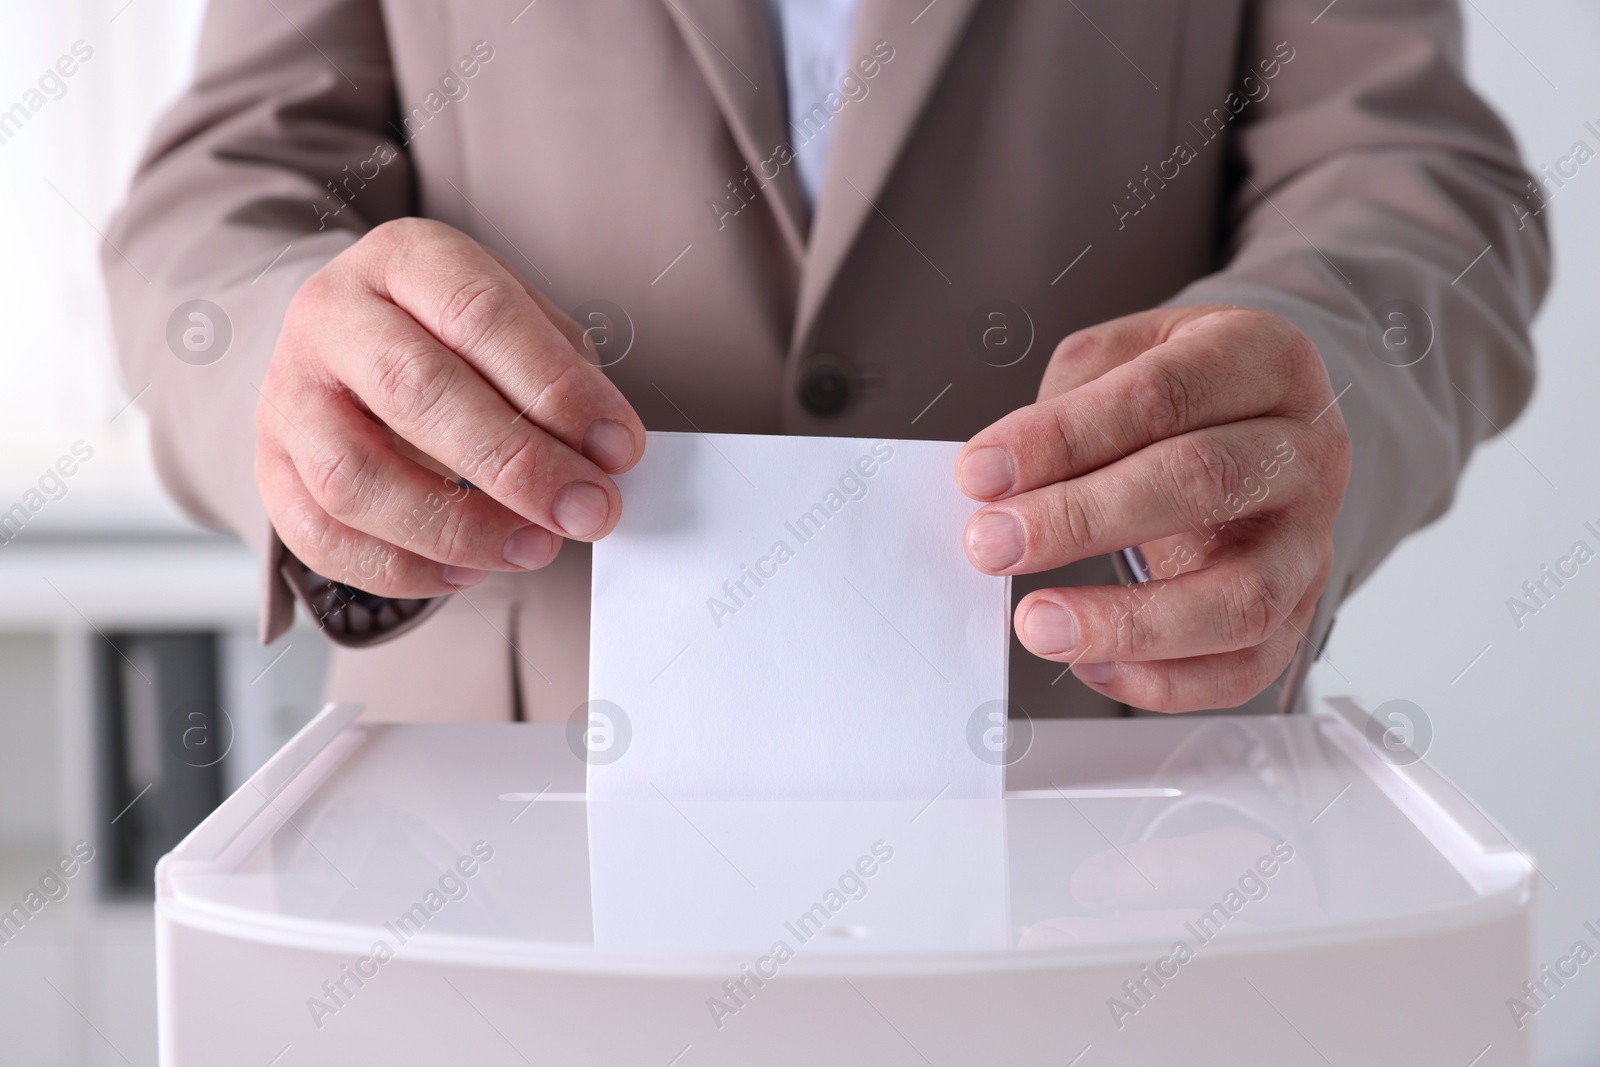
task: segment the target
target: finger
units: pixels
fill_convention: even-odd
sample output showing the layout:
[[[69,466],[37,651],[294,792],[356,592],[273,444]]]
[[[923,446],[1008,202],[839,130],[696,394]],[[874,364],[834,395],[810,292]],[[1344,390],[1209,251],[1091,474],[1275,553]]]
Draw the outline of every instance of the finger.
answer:
[[[1174,335],[1067,394],[1016,410],[973,437],[958,458],[958,478],[965,493],[977,499],[991,500],[1075,477],[1132,454],[1151,443],[1197,430],[1267,414],[1305,414],[1292,401],[1302,362],[1321,359],[1303,335],[1275,319],[1243,312],[1191,321]]]
[[[1031,573],[1189,530],[1209,541],[1216,529],[1282,508],[1315,491],[1314,470],[1308,462],[1295,463],[1296,447],[1290,442],[1301,433],[1297,424],[1285,419],[1254,419],[1159,441],[1122,460],[1071,480],[1058,482],[979,508],[966,527],[966,553],[977,568],[993,574]]]
[[[1152,662],[1079,662],[1072,668],[1075,675],[1093,689],[1121,703],[1151,711],[1178,712],[1237,707],[1257,695],[1281,675],[1290,662],[1315,605],[1315,597],[1309,597],[1291,614],[1288,625],[1282,627],[1265,642],[1250,649],[1212,655]]]
[[[488,577],[485,571],[451,567],[423,557],[346,526],[329,516],[306,489],[287,454],[273,448],[259,451],[256,465],[257,481],[271,521],[285,547],[316,574],[377,595],[402,598],[425,598],[445,595],[470,586]]]
[[[598,362],[584,329],[528,280],[512,263],[508,258],[492,248],[481,246],[524,290],[579,355],[592,364]]]
[[[520,571],[542,568],[555,557],[560,538],[456,479],[442,476],[395,451],[389,432],[358,410],[348,397],[313,388],[303,391],[294,409],[305,425],[317,428],[315,438],[280,425],[276,440],[288,454],[305,488],[324,511],[342,524],[435,561],[465,568]]]
[[[376,241],[367,280],[373,291],[404,310],[446,347],[460,355],[521,414],[555,438],[612,473],[628,469],[644,451],[644,427],[630,405],[605,374],[582,357],[518,279],[480,245],[448,226],[424,220],[409,220],[386,239]]]
[[[360,343],[333,346],[341,377],[374,414],[399,435],[431,455],[525,519],[575,540],[594,540],[609,532],[621,515],[620,493],[599,466],[513,409],[504,396],[471,367],[394,305],[375,300],[366,306],[367,327]]]
[[[1210,566],[1169,579],[1127,586],[1087,586],[1037,590],[1021,600],[1015,614],[1016,633],[1025,647],[1036,656],[1057,661],[1138,662],[1177,659],[1237,651],[1266,643],[1284,624],[1316,576],[1320,564],[1314,549],[1296,550],[1301,542],[1285,539],[1240,550],[1235,547]]]
[[[1078,388],[1162,342],[1180,322],[1206,310],[1202,308],[1156,308],[1105,321],[1074,332],[1058,343],[1046,367],[1037,396],[1040,401],[1048,401]]]

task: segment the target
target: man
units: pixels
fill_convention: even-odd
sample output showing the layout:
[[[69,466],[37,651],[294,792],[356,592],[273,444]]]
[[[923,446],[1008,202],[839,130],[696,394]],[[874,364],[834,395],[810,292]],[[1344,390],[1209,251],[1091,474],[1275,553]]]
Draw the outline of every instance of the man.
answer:
[[[632,466],[650,429],[969,439],[954,476],[981,507],[965,534],[974,566],[1019,578],[1011,695],[1033,716],[1285,706],[1341,601],[1400,538],[1444,512],[1472,445],[1514,419],[1532,388],[1527,326],[1548,278],[1545,234],[1518,210],[1530,188],[1507,131],[1462,81],[1458,11],[1448,0],[1077,0],[782,0],[471,0],[423,5],[360,0],[236,0],[210,10],[194,85],[159,128],[104,256],[128,378],[152,416],[157,463],[176,499],[201,521],[235,530],[263,556],[266,640],[284,631],[297,594],[339,645],[329,689],[385,718],[565,719],[586,697],[587,551],[626,506],[610,476]],[[183,324],[218,319],[232,338],[220,355],[174,359]],[[1122,586],[1107,554],[1141,545],[1153,581]]]

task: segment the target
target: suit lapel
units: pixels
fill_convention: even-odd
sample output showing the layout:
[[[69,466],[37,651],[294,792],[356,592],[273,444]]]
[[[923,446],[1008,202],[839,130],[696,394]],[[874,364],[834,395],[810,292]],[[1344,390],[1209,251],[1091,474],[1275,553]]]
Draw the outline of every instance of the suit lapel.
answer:
[[[777,175],[768,181],[761,173],[763,162],[772,159],[776,145],[788,142],[784,87],[776,63],[773,32],[764,3],[757,0],[662,0],[704,76],[750,170],[766,179],[766,200],[777,217],[787,245],[797,261],[803,256],[806,230],[805,212],[792,166],[780,167]]]
[[[793,343],[804,345],[824,299],[879,197],[921,111],[980,0],[861,0],[848,63],[852,66],[884,41],[895,53],[872,82],[868,97],[846,105],[837,116],[803,272]]]

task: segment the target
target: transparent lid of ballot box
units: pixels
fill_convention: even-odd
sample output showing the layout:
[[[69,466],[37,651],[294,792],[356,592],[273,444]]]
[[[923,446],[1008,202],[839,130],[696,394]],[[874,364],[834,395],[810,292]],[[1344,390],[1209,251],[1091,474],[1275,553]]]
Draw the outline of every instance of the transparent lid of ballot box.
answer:
[[[1342,714],[1035,722],[1027,754],[1009,768],[1004,801],[736,802],[585,802],[584,767],[560,726],[518,724],[442,725],[321,725],[323,739],[301,737],[160,865],[158,903],[167,918],[251,938],[327,951],[368,951],[378,938],[421,958],[486,961],[530,968],[698,971],[769,955],[782,942],[797,970],[1020,966],[1119,957],[1181,939],[1249,951],[1452,925],[1528,904],[1532,865],[1475,805],[1423,762],[1409,762],[1367,741],[1359,708]]]

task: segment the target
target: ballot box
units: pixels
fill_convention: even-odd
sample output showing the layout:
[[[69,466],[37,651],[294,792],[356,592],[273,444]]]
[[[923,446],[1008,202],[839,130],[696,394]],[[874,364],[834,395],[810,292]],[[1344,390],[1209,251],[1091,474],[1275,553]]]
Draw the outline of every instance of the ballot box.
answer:
[[[953,800],[938,794],[899,801],[709,802],[666,794],[648,801],[586,802],[583,740],[563,725],[368,725],[354,706],[331,705],[157,866],[160,1063],[173,1067],[328,1064],[791,1065],[1420,1064],[1527,1065],[1532,1036],[1513,1008],[1528,997],[1534,864],[1471,800],[1344,700],[1310,714],[1014,723],[1004,800]]]

